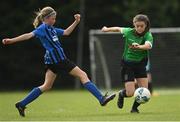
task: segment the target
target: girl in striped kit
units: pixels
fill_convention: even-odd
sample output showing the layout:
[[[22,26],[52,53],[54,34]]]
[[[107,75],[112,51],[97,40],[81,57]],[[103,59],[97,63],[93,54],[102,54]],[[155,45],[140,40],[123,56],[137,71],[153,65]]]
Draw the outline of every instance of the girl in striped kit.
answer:
[[[102,94],[92,81],[88,78],[87,74],[83,71],[71,61],[67,58],[64,52],[61,44],[59,40],[58,36],[67,36],[71,34],[80,21],[80,15],[75,13],[74,17],[75,19],[73,23],[66,29],[56,28],[53,26],[56,20],[56,12],[53,8],[49,7],[44,7],[43,9],[38,12],[33,24],[35,28],[32,32],[24,34],[14,38],[7,38],[2,40],[3,44],[7,45],[22,41],[27,40],[33,37],[37,37],[40,41],[46,51],[44,58],[45,68],[46,73],[45,75],[45,79],[44,83],[40,86],[35,88],[22,100],[16,103],[15,105],[18,110],[20,115],[24,117],[25,115],[25,109],[28,104],[33,101],[44,92],[50,89],[52,89],[51,88],[58,73],[62,70],[67,72],[71,75],[75,77],[79,78],[84,87],[97,98],[100,103],[100,105],[104,106],[105,105],[115,97],[115,94],[107,95],[107,94],[103,96]]]

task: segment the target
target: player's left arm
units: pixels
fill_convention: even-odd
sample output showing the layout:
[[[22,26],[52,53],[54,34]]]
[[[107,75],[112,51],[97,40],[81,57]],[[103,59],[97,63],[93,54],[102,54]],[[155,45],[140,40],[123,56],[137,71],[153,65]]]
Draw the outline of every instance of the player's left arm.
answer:
[[[11,44],[22,41],[28,40],[34,36],[34,33],[32,32],[28,33],[26,33],[16,37],[12,38],[6,38],[2,40],[2,42],[4,45]]]
[[[146,39],[145,43],[141,45],[137,43],[133,43],[130,47],[130,48],[135,49],[145,50],[149,50],[152,49],[153,42],[153,38],[151,33],[150,33],[146,36],[145,40]]]
[[[73,23],[66,29],[64,31],[63,35],[67,36],[70,35],[77,25],[79,24],[81,16],[79,15],[81,14],[75,14],[74,17],[75,19]]]
[[[146,41],[145,44],[141,45],[137,44],[138,43],[133,43],[131,47],[129,48],[135,49],[146,50],[150,50],[152,48],[152,44],[148,41]]]

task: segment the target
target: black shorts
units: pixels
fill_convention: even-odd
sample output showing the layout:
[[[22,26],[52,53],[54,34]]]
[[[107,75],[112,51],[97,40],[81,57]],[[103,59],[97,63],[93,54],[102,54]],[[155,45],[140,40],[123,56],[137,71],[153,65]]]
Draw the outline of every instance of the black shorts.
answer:
[[[122,82],[134,81],[135,78],[147,78],[146,66],[147,64],[147,59],[143,59],[142,61],[138,62],[133,62],[122,60],[121,63],[121,74]]]
[[[69,60],[70,59],[66,59],[64,60],[63,60],[56,64],[46,64],[45,67],[45,73],[49,68],[53,73],[57,74],[61,72],[65,72],[68,73],[77,66],[76,65],[76,64]]]

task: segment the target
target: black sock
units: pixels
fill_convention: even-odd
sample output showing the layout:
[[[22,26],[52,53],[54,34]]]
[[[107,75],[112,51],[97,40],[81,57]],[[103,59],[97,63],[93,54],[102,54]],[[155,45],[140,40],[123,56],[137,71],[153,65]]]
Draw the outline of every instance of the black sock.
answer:
[[[153,90],[152,87],[152,83],[150,81],[148,84],[148,88],[151,94],[152,94]]]
[[[138,102],[134,101],[132,108],[132,109],[136,110],[140,104]]]
[[[124,89],[120,91],[121,96],[123,97],[127,97],[126,92],[126,90]]]

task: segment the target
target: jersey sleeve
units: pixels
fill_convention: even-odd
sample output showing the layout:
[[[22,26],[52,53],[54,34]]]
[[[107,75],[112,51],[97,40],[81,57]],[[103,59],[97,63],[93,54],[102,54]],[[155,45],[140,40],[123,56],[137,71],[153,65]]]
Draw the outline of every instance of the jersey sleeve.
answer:
[[[44,36],[44,31],[43,26],[39,26],[39,27],[32,31],[35,36],[35,37],[39,38]]]
[[[123,37],[127,37],[129,33],[129,32],[133,29],[128,27],[127,29],[127,27],[123,27],[122,30],[122,32],[121,32],[123,35]]]
[[[64,30],[60,28],[55,28],[56,31],[58,36],[62,36],[64,34]]]
[[[130,30],[131,32],[131,28],[123,27],[122,30],[121,34],[122,33],[125,37],[127,35]]]
[[[153,45],[153,37],[151,33],[149,31],[145,37],[145,43],[149,43],[151,45],[151,49]]]

